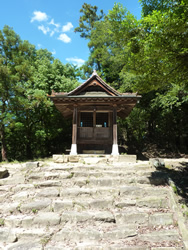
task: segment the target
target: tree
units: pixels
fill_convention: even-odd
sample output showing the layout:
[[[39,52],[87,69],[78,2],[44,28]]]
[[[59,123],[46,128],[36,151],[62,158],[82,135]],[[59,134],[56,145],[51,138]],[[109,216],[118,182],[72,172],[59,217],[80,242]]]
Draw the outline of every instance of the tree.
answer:
[[[54,106],[47,96],[52,90],[59,91],[70,91],[78,85],[77,79],[78,69],[70,64],[63,65],[59,60],[53,58],[51,53],[46,50],[36,50],[35,46],[31,45],[28,41],[22,41],[18,35],[10,27],[6,26],[0,33],[0,118],[1,152],[2,160],[13,159],[31,159],[34,157],[46,156],[52,153],[56,150],[63,150],[71,137],[71,129],[70,122],[65,121],[60,113],[56,110]]]
[[[80,32],[80,36],[84,38],[89,39],[91,34],[91,30],[94,28],[95,22],[96,22],[103,19],[104,15],[103,10],[100,10],[100,14],[97,14],[98,8],[97,6],[93,6],[89,4],[85,3],[82,6],[81,10],[80,8],[80,13],[84,13],[82,14],[84,15],[80,16],[79,23],[79,27],[75,28],[75,32]]]
[[[20,94],[22,95],[23,91],[22,87],[22,83],[32,74],[32,70],[30,67],[28,57],[33,51],[33,47],[26,41],[21,41],[20,37],[11,29],[6,25],[1,32],[0,30],[0,92],[0,124],[1,146],[1,152],[3,160],[7,160],[7,146],[5,133],[7,128],[12,122],[14,118],[14,110],[16,109],[16,105]]]
[[[109,83],[122,92],[130,91],[139,92],[143,95],[140,105],[135,109],[127,120],[127,124],[123,123],[129,131],[129,140],[135,138],[143,148],[144,142],[150,141],[164,147],[185,152],[187,147],[186,143],[187,133],[187,117],[186,112],[188,100],[188,48],[187,40],[188,42],[187,23],[188,9],[185,1],[177,1],[167,0],[163,1],[149,0],[142,0],[143,14],[140,22],[120,4],[115,4],[113,9],[105,16],[104,20],[100,20],[94,24],[90,34],[88,45],[90,49],[90,55],[89,59],[82,69],[89,73],[94,66],[105,79]],[[138,109],[140,112],[139,123],[136,123],[139,128],[133,130]],[[174,128],[169,130],[169,126]]]

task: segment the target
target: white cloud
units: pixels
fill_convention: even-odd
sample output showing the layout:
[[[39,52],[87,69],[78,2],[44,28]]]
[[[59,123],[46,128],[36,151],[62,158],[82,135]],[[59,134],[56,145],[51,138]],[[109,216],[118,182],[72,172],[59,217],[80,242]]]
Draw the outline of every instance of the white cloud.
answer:
[[[53,25],[57,28],[61,27],[59,26],[61,25],[57,23],[57,25],[54,21],[54,19],[51,19],[50,23],[49,24],[49,25]]]
[[[56,54],[56,50],[54,48],[52,52],[51,51],[52,55],[54,55]]]
[[[35,16],[32,17],[31,22],[37,21],[41,22],[42,21],[47,21],[48,19],[48,17],[46,13],[39,11],[34,11],[33,14]]]
[[[85,60],[78,58],[74,57],[72,58],[66,58],[66,62],[67,61],[73,64],[78,66],[79,67],[83,65],[85,61]]]
[[[71,22],[67,22],[67,24],[62,27],[62,31],[65,32],[70,31],[70,29],[74,27]]]
[[[43,25],[39,26],[38,25],[38,29],[42,31],[45,35],[49,32],[50,32],[50,31],[49,27],[46,27]]]
[[[60,40],[65,43],[70,43],[71,42],[71,38],[69,37],[65,34],[60,34],[60,37],[59,35],[58,40]]]
[[[52,37],[54,35],[55,31],[53,31],[50,33],[50,37]]]

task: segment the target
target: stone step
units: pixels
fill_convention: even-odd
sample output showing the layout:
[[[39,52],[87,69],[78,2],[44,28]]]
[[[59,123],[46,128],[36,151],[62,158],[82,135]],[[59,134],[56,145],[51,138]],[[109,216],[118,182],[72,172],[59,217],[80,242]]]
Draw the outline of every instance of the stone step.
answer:
[[[109,246],[110,245],[117,240],[122,239],[125,246],[135,246],[136,243],[145,243],[147,247],[147,245],[152,246],[152,245],[156,246],[156,243],[160,243],[165,242],[170,246],[174,246],[178,247],[181,246],[181,239],[177,230],[173,229],[174,230],[163,230],[155,232],[150,232],[150,234],[138,234],[134,228],[130,229],[126,227],[113,228],[109,228],[105,230],[97,230],[94,228],[81,228],[77,229],[75,226],[75,230],[67,229],[69,228],[64,228],[52,237],[52,241],[57,241],[55,242],[67,240],[78,243],[80,242],[89,243],[89,244],[93,243],[96,245],[101,245],[108,242]]]
[[[100,209],[105,210],[103,209],[111,208],[111,210],[118,209],[123,209],[131,207],[136,207],[137,209],[141,208],[148,209],[164,209],[168,210],[170,207],[170,203],[168,199],[166,198],[154,196],[147,197],[143,198],[139,198],[135,196],[128,196],[125,198],[110,196],[106,196],[106,199],[103,198],[103,196],[96,196],[94,197],[88,197],[87,199],[79,198],[70,199],[70,198],[59,199],[53,200],[52,204],[51,205],[54,210],[58,212],[72,208],[73,210],[73,208],[81,210],[92,209]]]
[[[88,186],[105,186],[110,187],[129,184],[135,184],[133,185],[140,184],[149,184],[162,185],[166,183],[166,181],[165,177],[163,178],[142,177],[131,176],[130,178],[117,177],[111,178],[95,178],[91,177],[85,178],[73,178],[73,182],[75,186],[81,187]]]
[[[144,225],[150,227],[161,225],[161,226],[172,225],[176,224],[173,218],[173,213],[155,212],[147,211],[132,209],[127,210],[123,211],[110,210],[106,209],[107,210],[102,211],[98,209],[92,210],[89,209],[84,211],[78,210],[72,210],[72,212],[70,207],[68,211],[65,210],[57,211],[57,209],[53,212],[40,211],[36,209],[32,209],[32,212],[28,214],[21,214],[5,216],[0,219],[3,221],[3,226],[10,228],[21,228],[44,227],[53,227],[57,225],[66,223],[73,224],[89,222],[91,226],[95,222],[110,223],[114,227],[127,225],[132,228],[139,225]]]
[[[57,173],[61,171],[84,171],[84,172],[88,171],[92,171],[94,170],[100,172],[106,171],[129,172],[136,171],[134,172],[141,171],[154,171],[155,169],[149,165],[147,164],[120,164],[116,165],[118,164],[109,165],[105,164],[103,165],[99,164],[91,165],[92,164],[86,165],[80,164],[78,165],[74,164],[70,165],[66,164],[50,164],[52,165],[43,167],[43,171],[46,172],[57,172]]]

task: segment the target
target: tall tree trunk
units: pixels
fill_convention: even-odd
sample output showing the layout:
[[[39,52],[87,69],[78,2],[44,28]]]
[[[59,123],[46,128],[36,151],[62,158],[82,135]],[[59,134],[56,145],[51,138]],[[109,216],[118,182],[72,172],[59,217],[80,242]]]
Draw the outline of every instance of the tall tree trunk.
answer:
[[[3,122],[3,118],[2,120],[2,123],[0,129],[0,133],[1,145],[1,149],[2,161],[8,161],[7,156],[6,144],[5,135],[5,127]],[[6,104],[4,98],[2,101],[3,105],[2,106],[2,118],[4,117],[5,113]]]
[[[7,157],[6,144],[5,137],[4,124],[2,124],[0,133],[1,135],[1,144],[2,142],[1,149],[2,161],[8,161]]]

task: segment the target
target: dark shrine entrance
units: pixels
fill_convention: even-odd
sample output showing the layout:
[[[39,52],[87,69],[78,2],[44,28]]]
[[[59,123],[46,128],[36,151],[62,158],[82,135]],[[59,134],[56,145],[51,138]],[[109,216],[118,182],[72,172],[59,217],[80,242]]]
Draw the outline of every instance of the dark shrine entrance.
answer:
[[[52,93],[50,97],[59,111],[67,118],[72,117],[73,121],[72,132],[72,136],[71,155],[82,154],[107,154],[118,155],[119,153],[118,149],[117,130],[117,116],[124,118],[128,116],[128,115],[141,97],[134,93],[125,93],[121,94],[104,82],[95,71],[89,79],[74,90],[68,93]]]

